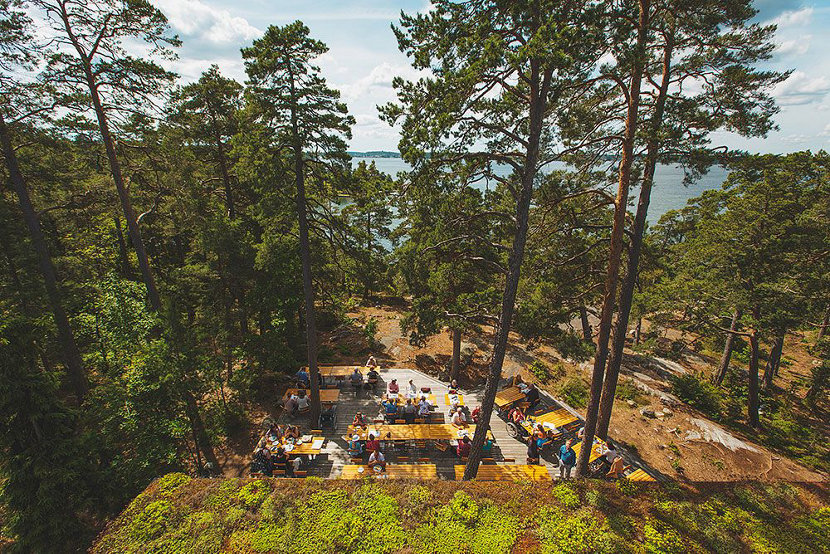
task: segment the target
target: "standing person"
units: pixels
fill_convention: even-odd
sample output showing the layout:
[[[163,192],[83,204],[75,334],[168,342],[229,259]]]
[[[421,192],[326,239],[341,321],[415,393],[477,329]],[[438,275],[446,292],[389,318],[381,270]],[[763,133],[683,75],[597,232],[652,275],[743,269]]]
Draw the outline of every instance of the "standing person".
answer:
[[[534,437],[531,435],[527,437],[528,448],[527,446],[527,464],[531,465],[538,464],[540,460],[537,442]]]
[[[560,448],[560,479],[570,479],[571,470],[576,465],[576,454],[572,447],[572,439],[568,439]]]
[[[306,367],[301,367],[296,374],[297,382],[299,388],[309,388],[309,375],[305,368]]]
[[[410,379],[408,383],[408,387],[407,394],[410,398],[414,398],[417,396],[418,390],[412,379]]]
[[[425,396],[422,396],[418,406],[418,415],[421,417],[428,418],[431,412],[431,408],[429,402],[427,401]]]

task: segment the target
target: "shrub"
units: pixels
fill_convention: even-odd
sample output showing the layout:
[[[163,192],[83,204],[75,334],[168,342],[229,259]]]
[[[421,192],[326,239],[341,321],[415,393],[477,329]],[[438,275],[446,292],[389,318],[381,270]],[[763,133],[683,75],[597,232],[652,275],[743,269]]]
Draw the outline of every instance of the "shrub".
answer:
[[[618,384],[616,389],[615,398],[623,400],[630,400],[639,404],[643,403],[644,394],[642,390],[638,388],[632,379],[623,379]]]
[[[718,389],[701,375],[686,374],[672,377],[672,392],[681,399],[694,407],[707,414],[715,416],[720,416],[721,412],[721,406]]]
[[[250,482],[241,488],[237,494],[238,499],[242,505],[248,508],[258,508],[267,497],[271,491],[270,486],[266,480],[261,479]]]
[[[600,524],[596,516],[585,510],[578,512],[571,516],[567,516],[560,510],[554,508],[542,507],[537,516],[542,547],[542,552],[546,554],[557,554],[565,552],[572,554],[610,553],[616,550],[614,537],[605,526]]]
[[[578,508],[581,504],[578,492],[569,485],[565,484],[560,484],[553,488],[552,492],[555,498],[565,507],[571,509]]]
[[[190,477],[182,473],[171,473],[164,476],[159,479],[156,486],[159,496],[167,496],[180,486],[191,481]]]
[[[139,544],[150,541],[160,535],[168,526],[172,524],[175,511],[172,504],[165,500],[158,500],[148,504],[130,523],[128,535],[132,540],[131,542]]]
[[[370,316],[363,330],[365,338],[370,346],[374,346],[376,342],[376,336],[378,332],[378,320],[374,316]]]
[[[688,551],[686,544],[680,535],[671,527],[655,520],[651,520],[646,523],[644,529],[645,541],[644,545],[646,554],[682,554]]]
[[[569,405],[576,408],[581,408],[586,406],[588,397],[588,387],[584,381],[579,377],[572,377],[563,383],[559,391],[562,398]]]

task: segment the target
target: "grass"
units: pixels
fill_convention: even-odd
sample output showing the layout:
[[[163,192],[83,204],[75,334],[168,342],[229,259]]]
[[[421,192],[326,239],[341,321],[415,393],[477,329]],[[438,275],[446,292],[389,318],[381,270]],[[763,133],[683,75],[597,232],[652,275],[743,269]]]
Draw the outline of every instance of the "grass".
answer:
[[[155,481],[145,492],[138,496],[98,539],[91,552],[238,552],[324,552],[336,553],[447,552],[492,554],[515,552],[607,552],[759,552],[804,553],[830,550],[830,510],[825,489],[783,485],[712,485],[704,491],[689,491],[675,484],[665,487],[633,483],[573,482],[550,487],[526,482],[494,483],[367,481],[248,479],[202,480],[175,474]]]

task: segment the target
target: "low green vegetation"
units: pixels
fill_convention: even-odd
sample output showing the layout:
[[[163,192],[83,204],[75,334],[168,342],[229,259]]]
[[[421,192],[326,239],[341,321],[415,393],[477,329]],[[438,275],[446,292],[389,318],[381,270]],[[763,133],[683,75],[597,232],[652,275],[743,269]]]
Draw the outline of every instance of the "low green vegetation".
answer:
[[[174,473],[158,480],[132,502],[99,539],[91,552],[146,552],[329,553],[446,552],[491,554],[515,552],[621,553],[750,552],[810,553],[830,550],[830,514],[826,494],[820,490],[789,485],[765,485],[715,486],[707,493],[692,493],[674,485],[663,487],[622,482],[616,486],[598,482],[576,482],[544,488],[527,482],[483,483],[433,482],[428,485],[394,481],[254,480],[246,479],[200,480]]]

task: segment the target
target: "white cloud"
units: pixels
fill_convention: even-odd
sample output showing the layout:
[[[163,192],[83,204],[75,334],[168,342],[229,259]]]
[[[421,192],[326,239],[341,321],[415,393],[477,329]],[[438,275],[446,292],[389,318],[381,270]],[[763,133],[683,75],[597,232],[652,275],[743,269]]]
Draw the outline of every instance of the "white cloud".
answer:
[[[229,11],[208,6],[199,0],[152,0],[168,18],[172,27],[181,34],[187,37],[198,37],[213,43],[234,43],[248,41],[261,35],[262,31],[249,24],[247,20],[241,17],[231,15]]]
[[[399,65],[383,62],[375,67],[365,76],[351,83],[340,85],[339,88],[345,100],[356,100],[367,95],[371,95],[376,99],[376,103],[381,103],[394,99],[392,83],[395,76],[400,76],[406,79],[414,80],[428,73],[419,71],[407,65]]]
[[[809,141],[812,137],[802,134],[791,134],[781,138],[781,141],[786,143],[793,144],[801,144]]]
[[[824,128],[822,132],[819,133],[819,136],[826,137],[830,137],[830,123],[828,123]]]
[[[780,55],[786,56],[787,55],[801,55],[806,54],[810,47],[810,42],[813,35],[803,35],[800,39],[794,40],[785,40],[780,42],[776,45],[775,52]]]
[[[812,7],[806,7],[798,10],[786,11],[782,13],[777,17],[768,22],[768,23],[777,25],[779,29],[787,27],[796,27],[808,25],[812,20],[812,16],[814,11]]]
[[[802,71],[794,71],[788,79],[775,87],[773,94],[781,105],[797,105],[808,104],[821,101],[830,90],[830,80],[827,76],[821,75],[813,77]]]

